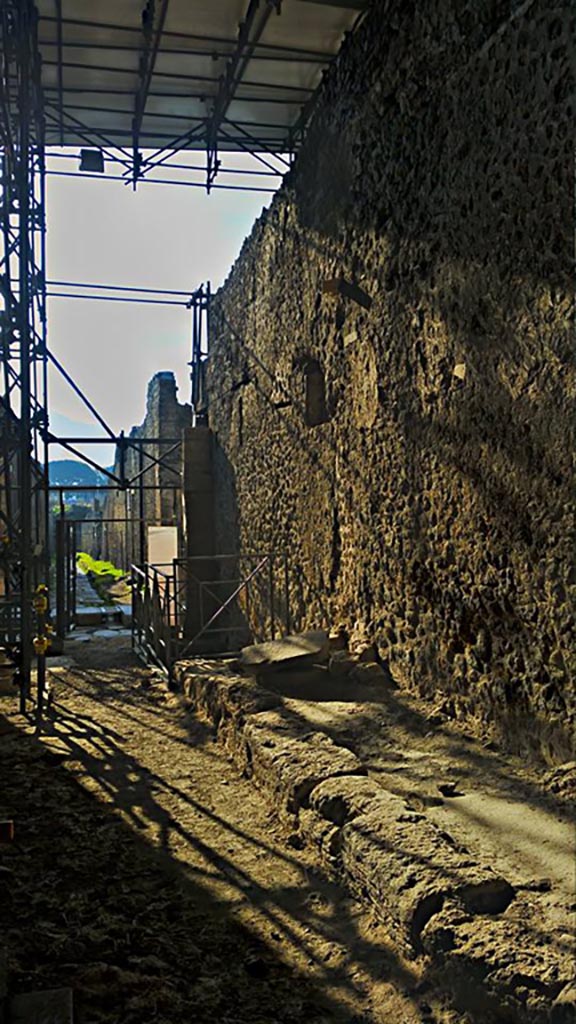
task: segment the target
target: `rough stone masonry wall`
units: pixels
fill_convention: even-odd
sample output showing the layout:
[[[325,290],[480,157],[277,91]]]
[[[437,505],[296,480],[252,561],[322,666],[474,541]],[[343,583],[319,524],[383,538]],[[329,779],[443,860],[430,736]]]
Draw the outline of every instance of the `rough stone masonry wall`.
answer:
[[[180,404],[177,399],[177,390],[174,374],[169,371],[160,371],[149,381],[145,419],[140,426],[132,428],[128,438],[167,438],[165,443],[143,445],[143,451],[154,458],[166,455],[162,466],[155,465],[144,455],[142,465],[149,468],[142,478],[145,487],[161,489],[144,489],[144,525],[176,525],[182,528],[182,495],[180,490],[174,490],[174,485],[181,486],[182,447],[167,455],[172,445],[167,439],[181,439],[184,428],[191,424],[191,406]],[[110,559],[120,567],[127,568],[133,560],[139,561],[139,483],[126,492],[110,492],[104,504],[103,519],[121,519],[127,515],[133,521],[128,527],[120,523],[108,523],[103,526],[103,557]],[[127,448],[125,456],[125,473],[131,479],[140,472],[140,454],[136,448]],[[117,449],[114,473],[120,473],[120,455]]]
[[[215,303],[208,374],[209,416],[215,439],[219,550],[277,547],[289,550],[293,569],[291,595],[296,627],[342,623],[353,635],[372,638],[401,681],[440,701],[449,715],[474,717],[513,747],[553,760],[568,758],[574,707],[569,663],[574,647],[574,514],[571,460],[575,392],[571,261],[572,77],[569,65],[569,3],[442,0],[380,0],[347,44],[327,80],[296,168],[257,224]],[[340,277],[360,287],[373,301],[368,310],[354,298],[323,292],[323,283]]]

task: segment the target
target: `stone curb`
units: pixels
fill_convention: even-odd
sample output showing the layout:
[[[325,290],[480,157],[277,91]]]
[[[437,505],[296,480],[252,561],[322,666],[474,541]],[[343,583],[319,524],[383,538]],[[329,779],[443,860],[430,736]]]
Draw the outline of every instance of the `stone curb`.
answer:
[[[177,666],[177,680],[194,709],[210,721],[233,761],[266,795],[278,813],[316,846],[327,870],[361,900],[370,904],[403,951],[413,957],[426,956],[433,976],[449,989],[459,1009],[482,1013],[479,1020],[520,1024],[567,1024],[576,1020],[576,1004],[566,996],[572,980],[571,955],[545,941],[532,905],[489,867],[479,864],[447,834],[421,814],[408,810],[402,798],[381,788],[368,774],[357,757],[322,733],[312,730],[284,705],[281,696],[266,690],[254,679],[232,674],[226,667],[196,662]]]

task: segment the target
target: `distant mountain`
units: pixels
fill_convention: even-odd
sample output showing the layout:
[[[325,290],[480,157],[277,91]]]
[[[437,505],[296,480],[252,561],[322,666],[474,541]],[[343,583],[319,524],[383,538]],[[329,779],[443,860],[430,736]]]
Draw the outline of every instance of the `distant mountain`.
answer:
[[[102,473],[94,469],[85,463],[69,459],[50,461],[49,466],[49,481],[52,486],[96,485],[108,483],[107,477]]]

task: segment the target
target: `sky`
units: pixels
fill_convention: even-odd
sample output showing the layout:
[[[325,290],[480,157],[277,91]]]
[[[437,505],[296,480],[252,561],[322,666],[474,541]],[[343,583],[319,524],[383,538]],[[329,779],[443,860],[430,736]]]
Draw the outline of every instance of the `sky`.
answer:
[[[209,196],[199,188],[142,183],[135,192],[121,181],[47,175],[47,280],[192,291],[208,279],[215,290],[225,279],[253,223],[272,198],[268,192],[213,191]],[[178,307],[74,299],[50,298],[48,308],[48,346],[114,431],[127,430],[144,418],[147,381],[159,370],[173,370],[176,376],[181,403],[190,400],[189,374],[191,311]],[[71,436],[100,436],[103,432],[59,374],[51,370],[49,381],[50,426],[54,433]],[[108,466],[113,462],[113,446],[90,446],[90,454]],[[78,156],[71,160],[48,158],[48,170],[78,170]],[[230,167],[256,167],[253,159],[242,154],[232,154],[225,159]],[[278,179],[243,177],[242,183],[272,187]],[[182,171],[162,172],[164,177],[200,180],[200,176]],[[179,162],[202,163],[201,154],[186,154]],[[61,448],[53,448],[51,458],[71,457]],[[226,184],[239,180],[227,174],[218,180]],[[106,169],[117,175],[119,169],[113,165]]]

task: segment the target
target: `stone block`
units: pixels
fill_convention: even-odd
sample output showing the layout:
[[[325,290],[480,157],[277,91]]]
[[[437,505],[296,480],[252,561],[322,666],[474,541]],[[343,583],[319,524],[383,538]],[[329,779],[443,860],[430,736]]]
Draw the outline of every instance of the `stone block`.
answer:
[[[336,650],[330,657],[328,667],[329,672],[332,676],[339,677],[350,675],[356,666],[356,661],[344,650]]]
[[[323,818],[339,826],[343,825],[368,809],[374,799],[383,791],[373,778],[353,776],[348,777],[331,778],[319,784],[312,792],[310,796],[310,806]]]
[[[42,991],[22,994],[16,996],[10,1001],[9,1018],[10,1024],[73,1024],[73,997],[72,990],[68,988]]]
[[[183,692],[196,708],[217,727],[225,717],[242,717],[274,708],[281,704],[281,697],[261,689],[252,679],[210,671],[199,666],[192,662],[179,667],[178,676]]]
[[[341,841],[342,870],[351,888],[358,893],[367,895],[376,907],[381,918],[389,923],[407,951],[422,952],[421,933],[427,922],[440,911],[446,898],[457,898],[469,913],[501,913],[514,898],[514,890],[505,879],[498,876],[489,868],[478,864],[446,834],[422,815],[406,811],[404,801],[396,795],[382,791],[365,809],[342,826]]]
[[[89,606],[87,605],[78,607],[75,617],[75,621],[78,626],[82,626],[95,625],[100,623],[106,618],[106,608],[102,606]]]
[[[449,988],[458,1006],[464,1011],[481,1012],[486,1019],[504,1019],[523,1024],[573,1024],[575,1017],[573,974],[573,952],[552,941],[543,941],[538,920],[534,920],[531,905],[512,904],[507,912],[499,916],[472,916],[463,912],[461,905],[449,898],[440,912],[429,921],[422,931],[422,944],[425,951],[432,959],[439,982]]]
[[[360,684],[373,684],[373,683],[391,686],[395,686],[390,674],[379,663],[372,661],[362,661],[355,665],[351,672],[351,678],[356,682]]]
[[[280,709],[251,716],[244,726],[243,735],[247,766],[256,783],[271,795],[275,806],[281,811],[296,815],[300,807],[306,807],[311,792],[319,783],[331,777],[349,775],[366,775],[365,769],[355,755],[350,751],[337,745],[325,734],[310,731],[304,724]]]
[[[323,631],[309,631],[304,633],[243,648],[241,654],[240,663],[247,671],[256,672],[265,669],[286,669],[295,666],[302,667],[326,660],[329,653],[329,643],[327,634]]]

